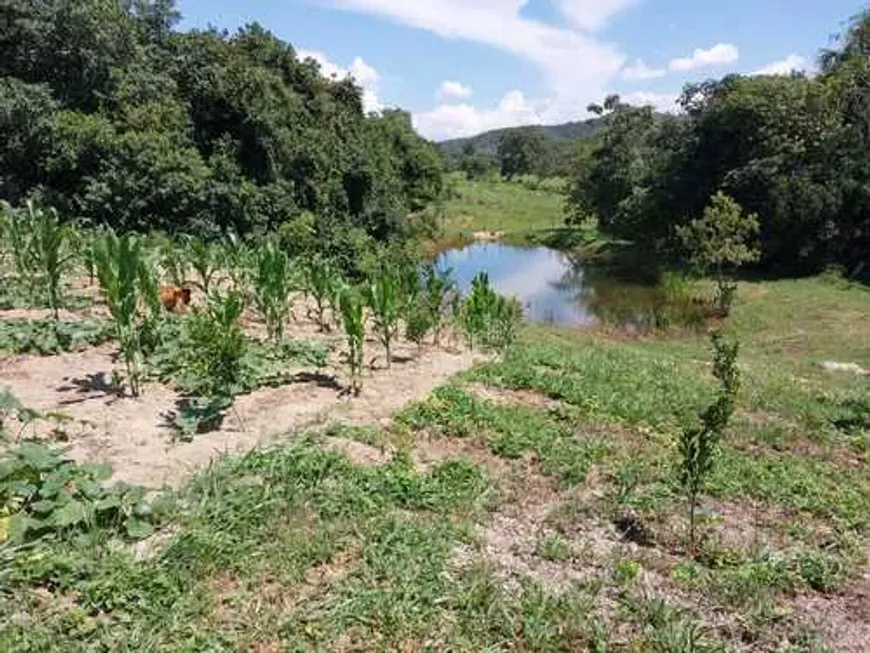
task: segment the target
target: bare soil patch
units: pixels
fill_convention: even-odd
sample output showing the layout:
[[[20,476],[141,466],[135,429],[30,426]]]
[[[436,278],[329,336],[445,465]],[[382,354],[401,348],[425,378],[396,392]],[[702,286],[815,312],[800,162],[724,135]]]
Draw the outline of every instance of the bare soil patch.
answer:
[[[153,488],[181,485],[188,475],[223,454],[247,451],[286,439],[297,429],[328,423],[346,423],[358,425],[381,425],[405,403],[422,398],[455,374],[472,366],[476,358],[471,353],[426,349],[419,353],[416,346],[398,345],[391,371],[377,368],[366,375],[361,396],[352,399],[344,393],[343,372],[330,368],[297,375],[297,382],[274,388],[265,388],[238,398],[218,431],[196,436],[192,442],[173,442],[173,432],[167,418],[179,398],[175,391],[158,383],[145,384],[141,398],[121,397],[111,382],[115,349],[111,343],[85,351],[50,357],[19,356],[0,359],[0,387],[8,386],[24,405],[42,411],[55,411],[67,414],[73,420],[67,427],[69,454],[74,460],[110,463],[114,470],[114,479]],[[41,424],[26,435],[49,436],[50,424]],[[370,345],[372,357],[379,351]]]

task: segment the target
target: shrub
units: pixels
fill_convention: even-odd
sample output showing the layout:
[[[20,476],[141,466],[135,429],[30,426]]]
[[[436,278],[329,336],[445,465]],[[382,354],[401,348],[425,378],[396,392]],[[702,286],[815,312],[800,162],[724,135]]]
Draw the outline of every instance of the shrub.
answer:
[[[679,481],[688,499],[690,531],[689,535],[691,551],[695,552],[695,511],[699,494],[703,491],[706,481],[714,466],[719,443],[734,411],[735,401],[740,385],[740,373],[736,363],[739,347],[738,342],[728,343],[719,331],[711,335],[714,352],[714,366],[713,373],[720,383],[719,395],[715,401],[699,415],[700,424],[683,430],[679,437],[678,448],[680,455],[678,474]]]

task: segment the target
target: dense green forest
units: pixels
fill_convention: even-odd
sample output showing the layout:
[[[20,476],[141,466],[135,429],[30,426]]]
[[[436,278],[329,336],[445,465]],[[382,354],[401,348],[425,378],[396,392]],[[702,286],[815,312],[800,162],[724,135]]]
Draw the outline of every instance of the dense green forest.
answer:
[[[176,29],[179,16],[173,0],[0,0],[0,196],[13,205],[34,196],[83,224],[127,230],[258,235],[280,228],[294,243],[346,253],[363,250],[372,239],[387,241],[409,235],[416,225],[411,216],[443,198],[444,169],[462,169],[471,179],[499,173],[506,178],[529,174],[572,178],[568,202],[574,223],[595,217],[606,235],[650,244],[662,260],[686,259],[678,229],[699,217],[719,190],[759,218],[763,268],[784,274],[813,272],[833,263],[861,275],[870,242],[870,11],[854,18],[836,46],[820,54],[818,75],[731,76],[685,87],[678,116],[623,104],[616,95],[591,108],[598,118],[559,126],[507,129],[441,144],[440,149],[414,133],[409,114],[396,110],[365,116],[359,87],[352,80],[327,79],[313,60],[300,60],[292,47],[254,23],[233,34],[212,30],[183,32]]]
[[[852,20],[834,48],[821,52],[817,75],[767,76],[732,76],[685,87],[681,100],[684,113],[677,116],[656,115],[651,108],[631,108],[612,95],[603,105],[589,107],[602,116],[605,128],[576,161],[570,202],[575,222],[596,216],[605,234],[644,243],[660,256],[681,257],[679,228],[700,216],[714,194],[721,190],[759,218],[762,268],[782,274],[813,273],[828,265],[842,265],[851,273],[866,276],[870,236],[870,13],[869,9]]]
[[[180,17],[173,0],[0,0],[0,167],[0,198],[14,204],[33,195],[86,225],[104,225],[123,230],[212,233],[231,230],[243,235],[262,233],[282,225],[293,234],[320,244],[393,238],[409,232],[408,215],[428,204],[442,192],[442,162],[436,147],[415,135],[408,113],[389,110],[378,116],[364,116],[360,88],[351,80],[327,79],[313,60],[300,60],[293,48],[255,23],[233,34],[214,30],[182,32],[174,29]]]

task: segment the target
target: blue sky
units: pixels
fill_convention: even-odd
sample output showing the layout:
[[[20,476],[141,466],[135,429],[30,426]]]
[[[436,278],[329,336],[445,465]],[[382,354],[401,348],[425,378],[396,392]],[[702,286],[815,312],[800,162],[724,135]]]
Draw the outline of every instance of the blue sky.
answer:
[[[684,84],[729,73],[785,73],[792,69],[812,69],[817,53],[844,24],[846,20],[867,5],[865,0],[733,0],[715,3],[702,0],[248,0],[178,0],[185,28],[203,28],[210,25],[231,30],[256,20],[306,55],[317,57],[326,72],[340,76],[352,74],[363,87],[368,109],[397,106],[413,112],[416,128],[427,137],[437,139],[468,135],[496,127],[535,123],[555,123],[586,118],[585,106],[615,91],[633,103],[649,103],[667,111]]]

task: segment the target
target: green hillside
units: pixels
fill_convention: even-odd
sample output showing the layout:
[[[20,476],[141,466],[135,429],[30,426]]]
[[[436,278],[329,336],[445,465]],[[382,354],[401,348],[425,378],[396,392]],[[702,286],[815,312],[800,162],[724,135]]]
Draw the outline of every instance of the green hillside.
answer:
[[[493,130],[471,137],[447,140],[438,144],[441,149],[447,155],[458,155],[462,153],[464,147],[469,143],[473,144],[476,153],[495,155],[498,147],[499,142],[505,133],[526,128],[524,127],[516,127]],[[595,118],[584,121],[572,122],[556,125],[546,125],[537,127],[547,138],[557,141],[568,141],[579,140],[590,137],[600,130],[600,118]]]

